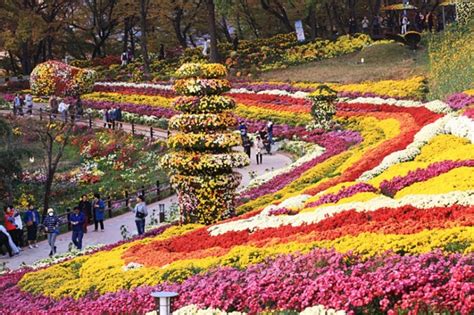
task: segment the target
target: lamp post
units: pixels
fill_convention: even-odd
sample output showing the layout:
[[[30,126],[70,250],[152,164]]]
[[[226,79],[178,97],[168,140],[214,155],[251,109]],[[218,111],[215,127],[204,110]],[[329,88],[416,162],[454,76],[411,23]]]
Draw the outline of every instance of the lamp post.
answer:
[[[173,292],[168,292],[165,291],[161,292],[152,292],[151,295],[155,300],[159,315],[171,315],[171,302],[172,298],[177,297],[179,293]]]

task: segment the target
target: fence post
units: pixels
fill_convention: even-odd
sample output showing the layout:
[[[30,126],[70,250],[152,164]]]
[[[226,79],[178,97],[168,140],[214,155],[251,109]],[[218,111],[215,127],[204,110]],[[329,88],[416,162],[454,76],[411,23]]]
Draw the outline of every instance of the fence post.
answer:
[[[163,204],[159,204],[159,223],[163,223],[165,220],[165,205]]]
[[[159,201],[160,199],[160,184],[159,180],[156,180],[156,185],[157,197]]]
[[[125,192],[125,204],[127,208],[129,205],[129,194],[127,190]]]
[[[88,115],[89,125],[89,129],[92,129],[92,119],[91,114]]]
[[[40,107],[39,112],[39,116],[41,122],[43,119],[42,115],[43,111],[44,110]]]
[[[167,138],[171,137],[170,136],[170,131],[168,128],[167,133]]]
[[[110,195],[109,194],[107,201],[107,205],[109,213],[109,218],[112,218],[112,200]]]
[[[135,135],[135,127],[133,119],[131,123],[132,131],[132,135]]]
[[[153,139],[153,127],[150,127],[150,138]]]

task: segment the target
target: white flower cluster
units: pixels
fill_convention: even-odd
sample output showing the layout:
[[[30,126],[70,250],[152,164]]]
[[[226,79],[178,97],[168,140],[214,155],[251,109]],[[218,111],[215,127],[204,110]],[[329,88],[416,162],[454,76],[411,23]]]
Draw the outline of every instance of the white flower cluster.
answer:
[[[453,112],[449,105],[441,101],[437,100],[427,103],[423,103],[418,101],[408,100],[400,100],[392,98],[369,97],[359,97],[350,100],[346,100],[347,103],[352,104],[362,103],[376,105],[389,105],[408,108],[413,107],[424,107],[433,112],[438,113],[446,113]],[[341,99],[342,102],[344,99]]]
[[[144,266],[143,265],[135,262],[129,262],[131,263],[126,264],[128,265],[122,266],[122,270],[124,271],[135,270],[140,268]]]
[[[215,236],[232,231],[241,231],[245,230],[254,231],[258,229],[275,228],[286,225],[298,226],[317,223],[335,214],[353,209],[360,212],[369,211],[374,211],[381,208],[396,208],[411,205],[418,208],[447,207],[457,204],[465,206],[469,206],[474,205],[474,189],[467,191],[455,191],[443,194],[409,195],[399,199],[394,199],[384,196],[378,196],[368,201],[347,203],[339,205],[327,206],[321,206],[316,211],[300,213],[292,216],[280,215],[282,216],[269,216],[261,213],[253,217],[236,221],[228,222],[213,226],[208,228],[210,235]]]
[[[197,306],[192,304],[183,307],[177,310],[172,313],[174,315],[245,315],[248,313],[240,312],[227,312],[217,309],[211,308],[201,309]],[[303,315],[345,315],[346,313],[345,311],[341,310],[328,309],[321,305],[316,306],[308,307],[298,314]],[[146,313],[146,315],[155,315],[158,313],[155,311]]]
[[[454,116],[454,114],[449,114],[425,126],[414,136],[414,141],[403,150],[397,151],[387,155],[377,167],[363,173],[356,181],[367,181],[377,176],[390,167],[396,164],[414,159],[421,152],[421,148],[431,140],[431,139],[440,134],[452,134],[459,137],[465,137],[474,144],[474,121],[465,116]]]
[[[262,216],[267,216],[269,215],[271,211],[285,208],[295,210],[301,210],[303,207],[306,201],[313,196],[305,194],[302,194],[286,199],[278,205],[273,205],[273,204],[266,207],[265,207],[259,215]]]
[[[246,189],[252,188],[263,184],[269,181],[275,177],[287,173],[292,173],[293,169],[300,166],[305,163],[310,161],[318,157],[324,153],[325,148],[315,145],[309,152],[289,165],[285,167],[268,172],[265,173],[251,180],[245,188]]]
[[[137,88],[150,88],[154,89],[171,90],[173,89],[171,84],[167,84],[147,83],[140,83],[120,82],[96,82],[95,85],[96,86],[118,87]]]

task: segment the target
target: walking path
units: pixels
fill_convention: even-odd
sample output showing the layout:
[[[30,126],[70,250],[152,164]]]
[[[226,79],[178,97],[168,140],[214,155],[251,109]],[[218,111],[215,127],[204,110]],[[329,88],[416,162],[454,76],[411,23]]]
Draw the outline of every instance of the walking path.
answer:
[[[88,233],[84,235],[83,246],[102,244],[110,244],[122,240],[120,229],[122,225],[126,226],[128,231],[132,233],[136,233],[136,229],[133,214],[131,212],[108,219],[104,222],[105,228],[105,232],[94,232],[93,225],[88,227]],[[291,159],[286,155],[279,153],[275,153],[272,155],[263,155],[263,164],[257,166],[254,155],[252,157],[251,164],[244,168],[236,170],[243,175],[241,187],[245,187],[251,179],[250,172],[254,172],[257,176],[261,175],[270,170],[282,168],[291,163]],[[47,258],[50,250],[47,240],[38,243],[39,248],[30,249],[26,247],[19,255],[12,258],[0,258],[0,263],[5,262],[7,267],[11,269],[17,269],[22,263],[31,264],[40,259]],[[68,232],[57,236],[56,244],[58,253],[66,252],[71,241],[72,232]],[[152,204],[148,205],[149,213],[158,208],[158,204],[165,204],[165,212],[168,212],[170,205],[178,201],[175,195]]]

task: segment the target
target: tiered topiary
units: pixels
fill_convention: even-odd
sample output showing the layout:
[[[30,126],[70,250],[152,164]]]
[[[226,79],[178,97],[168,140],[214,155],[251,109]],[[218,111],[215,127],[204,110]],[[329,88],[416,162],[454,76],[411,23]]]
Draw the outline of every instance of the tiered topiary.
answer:
[[[170,179],[173,186],[177,191],[181,214],[184,221],[210,224],[222,219],[233,213],[235,191],[241,180],[241,174],[233,172],[233,168],[249,165],[249,158],[242,152],[232,151],[233,147],[241,144],[240,135],[233,132],[238,122],[230,110],[235,107],[235,102],[230,98],[218,95],[231,89],[229,81],[223,78],[227,75],[226,68],[220,64],[200,64],[190,63],[182,65],[177,71],[178,79],[174,86],[177,93],[183,95],[177,98],[174,103],[175,108],[184,113],[170,118],[169,128],[179,131],[168,139],[168,145],[171,152],[162,158],[161,165],[170,170]]]
[[[319,85],[314,92],[309,95],[309,99],[313,102],[311,109],[311,114],[314,120],[311,124],[307,126],[307,129],[313,130],[314,129],[319,129],[330,130],[336,126],[334,120],[333,122],[333,117],[336,113],[336,108],[335,104],[337,100],[337,92],[326,85]]]

